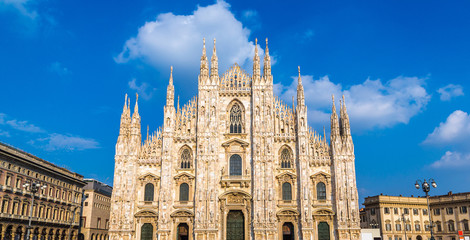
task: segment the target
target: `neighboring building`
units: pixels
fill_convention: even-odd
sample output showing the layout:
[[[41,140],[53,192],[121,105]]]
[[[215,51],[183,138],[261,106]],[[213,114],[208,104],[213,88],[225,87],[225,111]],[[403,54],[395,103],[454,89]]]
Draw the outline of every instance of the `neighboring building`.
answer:
[[[426,240],[430,238],[429,223],[429,218],[426,198],[422,197],[385,196],[383,195],[377,195],[379,196],[367,197],[363,204],[365,208],[361,210],[361,228],[365,229],[372,228],[376,228],[380,229],[380,234],[383,240]]]
[[[79,229],[80,206],[82,194],[82,189],[85,184],[83,181],[83,176],[65,169],[25,152],[2,143],[0,143],[0,186],[1,210],[0,217],[1,239],[6,240],[14,239],[16,240],[23,239],[27,229],[32,200],[30,188],[23,186],[26,184],[37,183],[41,186],[35,196],[32,211],[32,227],[30,237],[31,240],[39,239],[58,240],[70,239],[70,233],[75,240]]]
[[[88,184],[84,188],[85,192],[85,196],[82,215],[81,220],[81,233],[83,234],[84,240],[108,240],[108,235],[109,223],[112,189],[112,187],[93,179],[87,179],[83,180]]]
[[[436,240],[458,240],[459,238],[458,231],[463,231],[463,236],[470,236],[469,224],[470,214],[469,210],[470,206],[470,192],[452,194],[454,193],[450,192],[446,195],[434,196],[430,197],[430,202],[432,214],[432,218],[435,225],[434,231]]]
[[[299,71],[296,103],[291,108],[275,96],[269,51],[266,45],[263,72],[256,47],[253,62],[253,75],[248,74],[236,64],[219,77],[215,41],[210,66],[204,44],[199,75],[193,79],[198,82],[198,95],[182,107],[175,105],[173,79],[171,72],[163,116],[163,128],[145,138],[142,143],[140,119],[137,101],[131,118],[130,104],[126,96],[116,148],[114,184],[111,206],[110,240],[225,239],[229,240],[250,239],[305,239],[326,240],[341,239],[356,240],[360,239],[358,196],[356,185],[354,147],[350,132],[349,119],[343,100],[338,116],[334,103],[332,111],[330,143],[309,127],[303,87]]]

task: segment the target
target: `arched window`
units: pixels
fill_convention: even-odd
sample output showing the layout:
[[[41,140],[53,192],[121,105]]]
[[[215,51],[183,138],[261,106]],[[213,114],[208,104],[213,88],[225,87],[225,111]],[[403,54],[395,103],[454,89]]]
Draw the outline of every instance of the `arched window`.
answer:
[[[291,161],[292,163],[292,156],[290,152],[286,147],[285,149],[283,149],[280,156],[281,168],[291,168],[292,166]]]
[[[179,201],[188,201],[189,199],[189,185],[186,183],[182,183],[180,186],[180,190]]]
[[[317,185],[317,200],[326,200],[326,187],[324,183],[323,182],[319,182]]]
[[[146,223],[142,225],[141,230],[141,240],[152,240],[153,238],[153,228],[152,224],[148,223]]]
[[[283,182],[282,189],[282,199],[287,201],[288,200],[292,200],[292,187],[290,183],[286,182],[284,184]]]
[[[191,151],[187,148],[186,148],[182,151],[181,155],[180,164],[180,168],[183,169],[187,169],[191,168]]]
[[[235,154],[230,157],[230,163],[229,161],[230,167],[230,175],[242,175],[242,160],[240,156],[241,155]]]
[[[144,202],[145,201],[153,201],[154,199],[154,185],[151,183],[147,183],[145,186]]]
[[[230,111],[230,133],[242,133],[242,110],[239,104],[237,103],[235,103],[232,107]]]

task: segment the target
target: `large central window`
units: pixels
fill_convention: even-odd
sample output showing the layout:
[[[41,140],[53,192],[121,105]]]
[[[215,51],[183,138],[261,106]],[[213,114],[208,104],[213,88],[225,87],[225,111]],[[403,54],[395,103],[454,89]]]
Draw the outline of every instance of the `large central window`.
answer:
[[[230,157],[229,166],[230,164],[230,175],[233,176],[241,176],[242,174],[242,160],[240,156],[241,155],[235,154]]]
[[[242,133],[242,110],[241,106],[237,103],[235,103],[232,107],[230,111],[230,133]]]

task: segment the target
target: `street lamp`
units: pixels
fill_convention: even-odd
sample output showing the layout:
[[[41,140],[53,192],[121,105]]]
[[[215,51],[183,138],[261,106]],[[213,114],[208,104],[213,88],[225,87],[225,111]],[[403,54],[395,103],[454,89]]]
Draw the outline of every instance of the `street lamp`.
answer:
[[[32,214],[34,202],[34,197],[36,192],[38,192],[41,188],[41,190],[46,188],[47,187],[46,185],[42,185],[38,183],[30,181],[31,182],[23,184],[23,188],[31,192],[32,199],[30,208],[28,225],[26,233],[26,240],[30,240],[30,235],[32,218]]]
[[[429,202],[429,195],[430,187],[436,188],[437,186],[436,182],[432,178],[427,181],[431,182],[431,186],[424,178],[424,181],[417,180],[415,184],[416,189],[419,189],[421,184],[421,186],[424,193],[425,191],[427,202],[430,226],[431,236],[430,240],[434,240],[433,231],[433,224],[432,219]]]

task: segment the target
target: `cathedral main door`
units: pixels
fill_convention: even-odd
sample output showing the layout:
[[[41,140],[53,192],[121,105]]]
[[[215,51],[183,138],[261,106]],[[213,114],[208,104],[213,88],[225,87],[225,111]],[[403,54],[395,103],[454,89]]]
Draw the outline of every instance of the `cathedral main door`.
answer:
[[[236,210],[238,211],[229,211],[227,218],[226,239],[229,240],[244,240],[244,215],[242,211]]]
[[[330,240],[330,233],[329,224],[326,222],[320,222],[318,225],[318,239],[321,240]]]

